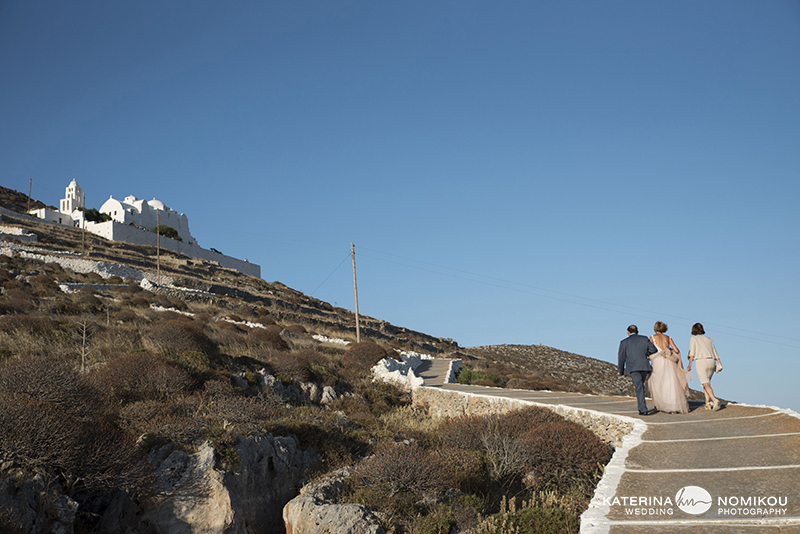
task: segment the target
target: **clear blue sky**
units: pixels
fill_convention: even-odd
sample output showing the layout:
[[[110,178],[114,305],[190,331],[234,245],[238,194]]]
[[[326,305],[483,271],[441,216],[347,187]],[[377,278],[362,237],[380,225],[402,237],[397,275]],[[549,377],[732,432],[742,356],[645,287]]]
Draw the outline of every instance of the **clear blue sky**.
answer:
[[[33,178],[33,196],[55,206],[72,178],[84,188],[89,207],[98,207],[109,197],[158,198],[187,217],[199,244],[260,264],[263,276],[343,307],[353,309],[349,246],[355,242],[361,313],[471,346],[489,344],[543,344],[612,362],[629,322],[649,333],[655,320],[664,320],[685,355],[691,323],[704,322],[727,367],[712,383],[722,397],[800,409],[799,261],[800,257],[800,1],[451,2],[281,1],[215,2],[0,1],[0,182],[25,193]]]

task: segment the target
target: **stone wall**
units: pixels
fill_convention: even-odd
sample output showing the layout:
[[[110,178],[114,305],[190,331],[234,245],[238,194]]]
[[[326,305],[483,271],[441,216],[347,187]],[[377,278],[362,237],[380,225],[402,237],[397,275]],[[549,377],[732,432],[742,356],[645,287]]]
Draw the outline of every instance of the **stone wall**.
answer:
[[[552,405],[499,397],[478,395],[429,387],[420,387],[413,390],[412,394],[414,402],[425,406],[433,417],[454,417],[462,415],[484,415],[496,413],[503,413],[528,406],[539,406],[552,410],[565,418],[589,429],[602,440],[616,448],[621,447],[624,436],[633,430],[633,424],[618,417],[594,411],[559,405]]]
[[[175,240],[162,236],[159,243],[162,248],[183,254],[192,258],[197,258],[217,263],[223,267],[234,269],[244,274],[260,278],[261,276],[260,266],[255,264],[203,248],[197,245]],[[156,246],[158,237],[156,234],[128,225],[121,224],[114,221],[110,221],[102,223],[87,223],[86,230],[110,240],[122,241],[134,244]]]

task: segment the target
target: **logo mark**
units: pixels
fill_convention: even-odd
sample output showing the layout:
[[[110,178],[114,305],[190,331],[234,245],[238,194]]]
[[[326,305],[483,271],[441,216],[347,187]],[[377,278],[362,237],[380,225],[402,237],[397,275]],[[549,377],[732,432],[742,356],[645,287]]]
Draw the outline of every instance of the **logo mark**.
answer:
[[[675,498],[676,504],[680,510],[688,514],[697,515],[705,513],[711,507],[712,501],[711,495],[703,488],[696,486],[686,486],[678,491]]]

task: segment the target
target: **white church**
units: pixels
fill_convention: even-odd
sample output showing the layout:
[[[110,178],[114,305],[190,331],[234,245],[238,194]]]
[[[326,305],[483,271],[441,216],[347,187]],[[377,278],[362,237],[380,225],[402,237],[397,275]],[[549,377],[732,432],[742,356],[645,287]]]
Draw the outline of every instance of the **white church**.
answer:
[[[97,210],[112,217],[110,221],[99,223],[87,221],[85,217],[85,194],[74,178],[66,188],[65,198],[61,199],[58,212],[48,207],[29,211],[30,215],[54,223],[76,227],[112,240],[155,246],[158,240],[160,246],[192,257],[212,261],[252,276],[260,277],[260,266],[222,254],[213,250],[207,250],[199,246],[189,230],[188,218],[185,214],[176,212],[157,199],[143,200],[131,195],[121,201],[111,197]],[[166,225],[176,230],[181,240],[175,240],[161,236],[159,241],[153,229],[160,225]]]

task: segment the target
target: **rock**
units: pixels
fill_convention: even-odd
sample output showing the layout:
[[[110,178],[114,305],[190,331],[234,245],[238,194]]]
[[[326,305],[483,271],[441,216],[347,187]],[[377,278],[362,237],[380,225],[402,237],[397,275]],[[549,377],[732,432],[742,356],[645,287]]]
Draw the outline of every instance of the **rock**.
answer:
[[[235,375],[231,378],[235,386],[242,389],[246,389],[249,387],[249,383],[243,375],[244,373],[240,374],[242,375]]]
[[[164,498],[161,502],[143,515],[142,522],[152,528],[155,533],[190,534],[197,532],[224,534],[233,521],[233,512],[229,493],[223,482],[223,474],[214,468],[214,449],[206,441],[195,454],[188,454],[178,450],[171,453],[157,468],[154,490]]]
[[[350,474],[350,468],[343,468],[329,474],[320,480],[305,486],[300,491],[301,495],[288,502],[282,511],[287,534],[380,534],[386,532],[378,524],[377,516],[362,505],[352,504],[332,504],[344,488],[344,481]]]
[[[138,505],[123,492],[118,492],[101,519],[98,531],[103,534],[119,533],[130,534],[141,532],[189,534],[194,533],[258,534],[266,532],[280,532],[284,529],[281,514],[282,507],[298,494],[298,489],[307,473],[319,462],[319,456],[314,452],[301,450],[296,436],[280,437],[256,433],[250,436],[237,435],[234,447],[241,461],[234,472],[223,472],[215,468],[215,451],[207,441],[195,454],[173,449],[171,444],[152,450],[148,457],[157,467],[153,488],[157,495],[153,502]]]
[[[301,390],[310,403],[319,404],[322,399],[322,391],[316,383],[312,382],[307,382],[300,385]]]
[[[330,386],[325,386],[323,389],[322,396],[320,402],[321,404],[326,405],[332,404],[338,397],[338,396],[334,388]]]
[[[255,434],[247,437],[238,435],[235,446],[241,460],[239,468],[234,473],[225,473],[225,484],[229,491],[234,514],[234,522],[228,533],[244,533],[280,532],[283,528],[281,510],[284,505],[297,495],[301,482],[311,468],[320,461],[317,454],[301,450],[296,437],[275,437],[268,435]]]
[[[0,510],[10,510],[11,519],[19,528],[21,532],[64,534],[71,534],[78,509],[78,503],[63,493],[62,489],[58,483],[52,482],[48,483],[42,475],[38,474],[30,478],[20,477],[18,472],[12,477],[0,478]]]
[[[354,504],[337,505],[333,504],[321,503],[312,497],[301,495],[290,501],[283,509],[283,517],[287,534],[382,534],[386,531],[377,524],[378,520],[376,516],[362,505]]]

